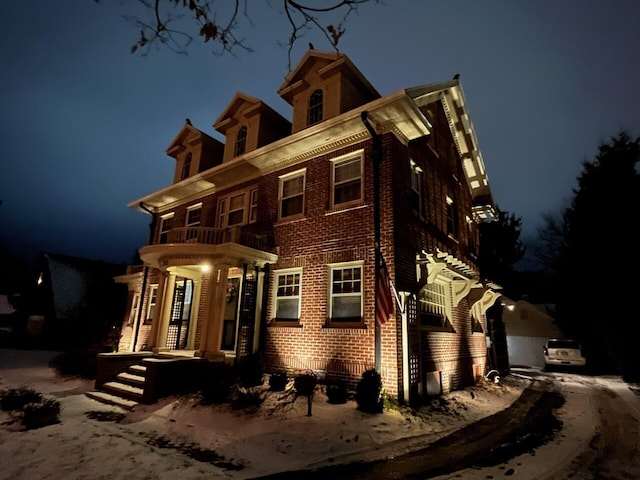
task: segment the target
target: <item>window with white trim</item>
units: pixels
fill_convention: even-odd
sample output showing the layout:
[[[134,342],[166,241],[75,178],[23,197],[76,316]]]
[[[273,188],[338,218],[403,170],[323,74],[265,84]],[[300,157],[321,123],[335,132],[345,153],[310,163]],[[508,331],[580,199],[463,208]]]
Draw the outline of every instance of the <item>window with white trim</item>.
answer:
[[[454,201],[451,197],[447,195],[446,198],[446,230],[447,234],[456,237],[458,233],[457,215],[457,211],[456,206]]]
[[[362,202],[363,198],[363,168],[362,153],[357,153],[359,154],[332,160],[332,177],[331,206],[334,207],[346,206]]]
[[[198,231],[197,227],[199,227],[201,222],[201,209],[202,205],[201,203],[191,206],[187,208],[185,224],[186,228],[186,240],[196,239],[198,235]]]
[[[304,207],[304,196],[306,171],[302,170],[280,177],[279,182],[279,218],[284,219],[303,215]]]
[[[363,320],[363,311],[362,262],[355,263],[334,265],[330,265],[330,282],[329,323],[332,325],[356,324],[361,325]]]
[[[144,323],[147,324],[151,323],[154,317],[156,308],[157,300],[158,285],[151,285],[149,289],[148,304],[147,313],[146,318]]]
[[[275,272],[275,291],[274,320],[276,323],[285,322],[298,322],[300,317],[301,293],[301,289],[302,269],[296,269],[294,270],[287,270]]]
[[[175,214],[171,213],[160,217],[160,224],[158,244],[159,243],[163,244],[168,242],[168,235],[169,231],[173,228],[173,222]]]
[[[190,174],[190,170],[192,161],[192,154],[190,151],[186,156],[182,167],[181,176],[181,180],[183,180],[187,178]]]
[[[131,306],[129,312],[129,316],[127,321],[127,325],[130,326],[134,325],[134,324],[137,319],[140,300],[140,293],[134,293],[131,302]]]
[[[448,285],[434,282],[426,284],[419,292],[419,315],[421,325],[435,328],[450,330],[450,324],[447,318]]]
[[[409,159],[410,165],[410,173],[411,177],[410,181],[411,185],[411,205],[413,210],[420,218],[424,218],[423,197],[423,171],[413,160]]]
[[[220,198],[218,202],[218,217],[217,224],[218,228],[223,228],[235,226],[240,226],[257,221],[258,193],[257,188],[233,193]]]

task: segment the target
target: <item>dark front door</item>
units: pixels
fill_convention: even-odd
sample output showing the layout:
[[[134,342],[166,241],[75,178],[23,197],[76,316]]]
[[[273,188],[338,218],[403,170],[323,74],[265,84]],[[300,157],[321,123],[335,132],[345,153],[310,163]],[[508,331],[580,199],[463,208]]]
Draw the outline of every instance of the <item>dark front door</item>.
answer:
[[[170,321],[168,330],[166,346],[172,349],[182,349],[186,348],[187,343],[193,293],[193,281],[189,279],[178,278],[175,284]]]

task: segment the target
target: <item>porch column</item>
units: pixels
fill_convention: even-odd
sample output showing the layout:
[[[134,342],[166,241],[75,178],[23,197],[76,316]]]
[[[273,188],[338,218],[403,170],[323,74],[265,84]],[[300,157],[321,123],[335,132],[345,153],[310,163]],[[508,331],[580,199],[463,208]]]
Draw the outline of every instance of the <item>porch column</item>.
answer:
[[[200,348],[196,355],[211,360],[224,360],[224,353],[220,351],[220,347],[225,305],[226,290],[228,275],[228,265],[217,265],[218,268],[212,268],[210,275],[210,279],[209,290],[204,313],[205,324],[204,326],[203,337]]]
[[[157,338],[159,329],[159,325],[162,313],[162,307],[165,296],[165,289],[167,281],[167,271],[161,271],[159,275],[158,284],[156,294],[156,306],[153,317],[151,320],[151,328],[147,342],[148,348],[151,350],[157,346]],[[150,300],[149,294],[147,294],[147,303],[146,307],[148,310],[148,303]],[[147,286],[150,290],[151,285]],[[142,317],[146,318],[145,313]]]
[[[186,349],[190,350],[194,349],[196,330],[197,332],[199,310],[200,304],[200,300],[202,288],[202,279],[198,279],[193,281],[194,285],[193,290],[193,295],[191,307],[190,318],[189,330]]]
[[[156,332],[153,353],[170,350],[166,347],[167,335],[173,303],[173,295],[175,287],[176,274],[172,272],[168,272],[168,277],[165,283],[164,295],[161,312],[158,323],[156,322],[158,330]]]

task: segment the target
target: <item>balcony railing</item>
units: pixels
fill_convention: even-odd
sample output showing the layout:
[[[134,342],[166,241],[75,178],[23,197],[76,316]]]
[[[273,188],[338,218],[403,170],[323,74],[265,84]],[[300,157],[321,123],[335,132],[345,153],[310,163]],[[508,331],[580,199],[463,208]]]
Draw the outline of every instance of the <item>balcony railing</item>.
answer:
[[[239,227],[224,228],[196,227],[179,227],[171,230],[161,235],[158,243],[174,243],[178,244],[189,243],[196,243],[212,245],[217,245],[225,243],[235,243],[261,250],[271,250],[272,248],[269,235],[258,235],[244,231]]]

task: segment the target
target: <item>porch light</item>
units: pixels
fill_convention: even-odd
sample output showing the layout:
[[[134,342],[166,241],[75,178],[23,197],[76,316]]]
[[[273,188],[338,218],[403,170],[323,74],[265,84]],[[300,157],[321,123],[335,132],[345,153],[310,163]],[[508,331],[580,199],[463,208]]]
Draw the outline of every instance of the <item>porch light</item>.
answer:
[[[201,264],[201,271],[204,273],[209,272],[211,267],[207,264],[203,264],[202,266]]]

